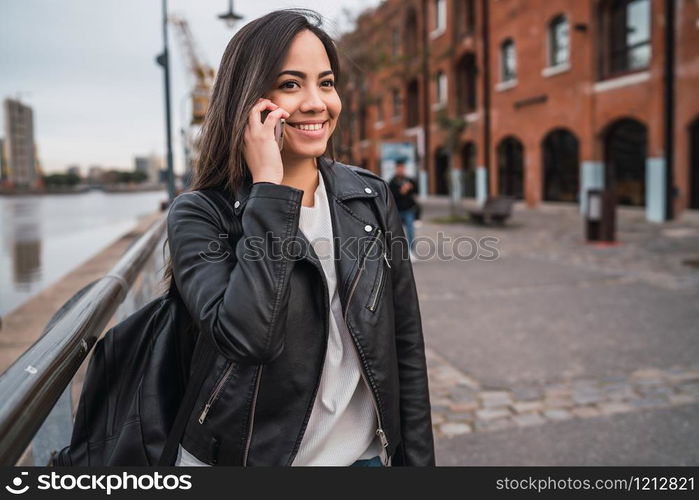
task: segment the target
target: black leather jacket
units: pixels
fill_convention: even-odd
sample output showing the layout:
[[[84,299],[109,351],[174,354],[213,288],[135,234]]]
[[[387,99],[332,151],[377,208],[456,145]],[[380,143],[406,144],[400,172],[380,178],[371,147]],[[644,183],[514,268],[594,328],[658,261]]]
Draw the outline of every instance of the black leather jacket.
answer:
[[[329,328],[329,304],[326,281],[318,257],[298,226],[303,190],[271,183],[246,183],[232,196],[222,190],[184,193],[176,198],[168,214],[168,242],[173,264],[173,276],[183,300],[198,327],[218,353],[203,384],[181,442],[182,446],[204,463],[224,465],[291,465],[297,452],[312,409],[323,366]],[[337,282],[345,319],[361,360],[363,375],[372,392],[379,424],[377,431],[392,465],[426,466],[435,464],[427,374],[418,297],[401,222],[386,182],[371,172],[321,157],[317,161],[328,195],[335,242]]]

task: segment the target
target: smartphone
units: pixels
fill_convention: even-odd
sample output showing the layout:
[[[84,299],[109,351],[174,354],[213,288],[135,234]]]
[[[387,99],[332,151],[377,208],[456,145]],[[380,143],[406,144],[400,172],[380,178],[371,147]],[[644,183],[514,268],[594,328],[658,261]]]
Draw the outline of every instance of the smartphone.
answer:
[[[278,145],[280,151],[282,150],[284,137],[283,134],[285,123],[285,119],[283,118],[277,122],[274,129],[275,139]],[[261,112],[261,117],[263,124],[265,120],[266,120],[267,116],[270,112],[270,110],[265,110]]]
[[[281,118],[279,122],[275,126],[275,138],[279,147],[279,151],[282,151],[284,139],[284,135],[283,135],[285,123],[285,119]]]

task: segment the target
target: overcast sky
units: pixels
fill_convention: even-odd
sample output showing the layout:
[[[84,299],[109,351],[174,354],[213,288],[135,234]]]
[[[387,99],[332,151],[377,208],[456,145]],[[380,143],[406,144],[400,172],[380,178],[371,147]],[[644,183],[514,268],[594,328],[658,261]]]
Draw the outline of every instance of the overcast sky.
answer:
[[[154,57],[162,51],[161,0],[0,0],[0,98],[17,97],[34,109],[34,130],[39,156],[46,171],[64,170],[69,164],[78,164],[83,168],[95,164],[107,167],[132,168],[134,155],[163,154],[165,149],[163,74]],[[202,56],[216,69],[226,45],[236,30],[249,21],[275,9],[297,7],[314,9],[326,18],[326,27],[333,37],[346,27],[343,7],[355,12],[378,5],[381,0],[235,0],[234,10],[246,18],[232,30],[216,17],[228,9],[228,0],[169,0],[169,12],[187,18]],[[171,27],[170,32],[173,134],[176,172],[182,172],[182,149],[179,139],[180,125],[189,105],[186,101],[190,83],[176,34]],[[4,116],[0,126],[0,136],[4,136]]]

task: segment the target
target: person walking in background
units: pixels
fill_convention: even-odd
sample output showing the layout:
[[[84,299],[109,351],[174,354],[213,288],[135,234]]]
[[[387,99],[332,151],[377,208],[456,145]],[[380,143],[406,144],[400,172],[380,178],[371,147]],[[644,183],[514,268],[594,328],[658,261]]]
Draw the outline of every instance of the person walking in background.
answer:
[[[395,200],[397,208],[399,212],[400,218],[404,226],[409,247],[411,260],[415,260],[414,248],[414,232],[415,216],[418,205],[414,195],[417,193],[416,182],[405,174],[405,159],[396,159],[395,174],[389,182],[389,186]]]

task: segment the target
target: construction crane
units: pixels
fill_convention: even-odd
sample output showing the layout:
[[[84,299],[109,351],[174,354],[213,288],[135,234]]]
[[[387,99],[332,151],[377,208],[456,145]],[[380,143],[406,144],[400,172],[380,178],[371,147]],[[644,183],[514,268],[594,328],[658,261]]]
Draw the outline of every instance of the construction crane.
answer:
[[[192,116],[191,125],[197,125],[203,123],[204,117],[207,111],[215,76],[215,70],[204,61],[200,56],[187,21],[181,17],[172,15],[169,18],[170,23],[176,27],[180,44],[182,46],[190,74],[194,76],[194,86],[192,90]]]
[[[185,188],[188,188],[193,177],[193,168],[199,157],[199,144],[201,127],[208,109],[215,77],[215,70],[205,62],[199,53],[187,21],[183,17],[172,15],[168,17],[169,23],[177,28],[178,38],[189,74],[194,77],[193,87],[191,93],[191,119],[188,127],[184,122],[181,129],[182,145],[184,150],[185,172],[183,183]]]

